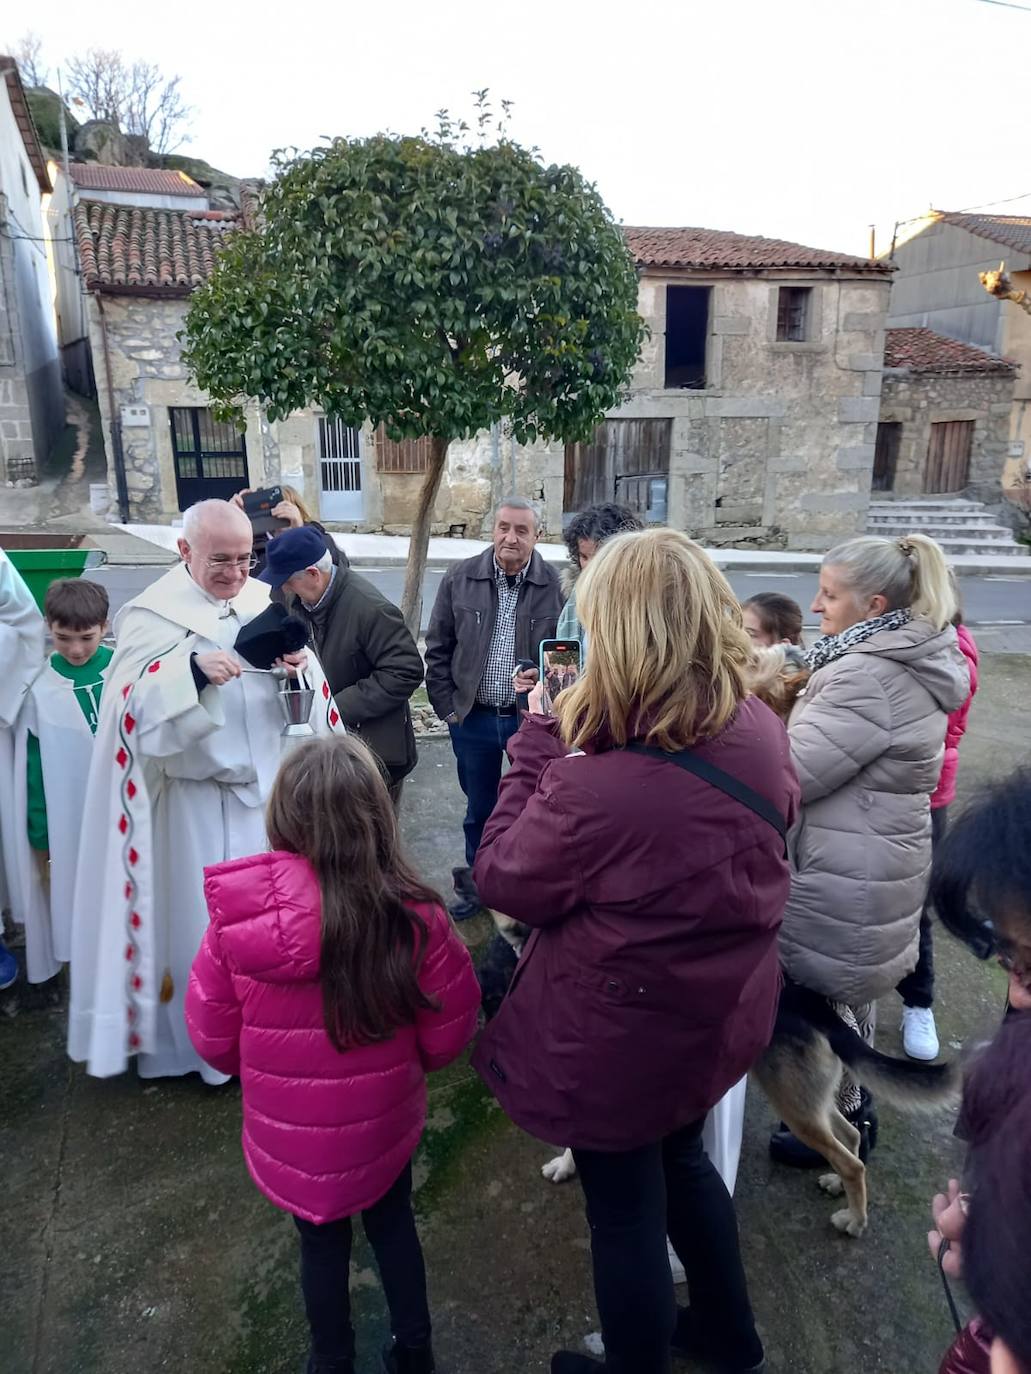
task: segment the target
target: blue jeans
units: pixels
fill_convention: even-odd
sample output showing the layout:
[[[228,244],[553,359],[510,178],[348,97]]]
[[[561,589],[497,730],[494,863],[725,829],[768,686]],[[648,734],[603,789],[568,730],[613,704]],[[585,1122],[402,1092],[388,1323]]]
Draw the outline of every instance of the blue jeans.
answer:
[[[519,715],[498,715],[492,708],[475,705],[463,722],[449,727],[461,787],[467,799],[467,808],[463,826],[465,838],[466,865],[471,867],[480,844],[484,827],[496,803],[506,744],[519,727]]]

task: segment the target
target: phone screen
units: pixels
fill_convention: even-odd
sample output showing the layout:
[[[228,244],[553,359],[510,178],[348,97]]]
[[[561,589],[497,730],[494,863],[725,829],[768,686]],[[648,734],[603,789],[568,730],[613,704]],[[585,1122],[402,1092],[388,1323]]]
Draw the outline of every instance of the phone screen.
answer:
[[[544,685],[546,704],[550,705],[561,692],[575,684],[581,674],[582,650],[580,640],[543,640],[540,647],[540,677]]]

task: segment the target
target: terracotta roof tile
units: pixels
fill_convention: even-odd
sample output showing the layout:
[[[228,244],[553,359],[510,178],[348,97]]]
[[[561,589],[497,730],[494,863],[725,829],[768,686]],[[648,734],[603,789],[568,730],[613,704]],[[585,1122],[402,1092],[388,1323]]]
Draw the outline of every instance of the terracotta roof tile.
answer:
[[[203,197],[206,191],[182,171],[132,167],[123,167],[97,163],[73,163],[68,164],[71,181],[82,191],[99,190],[170,196]]]
[[[884,361],[886,367],[921,372],[1016,372],[1016,364],[973,345],[947,337],[927,328],[908,327],[887,330]]]
[[[241,224],[237,213],[218,211],[181,211],[125,206],[83,199],[75,208],[76,230],[83,272],[88,288],[161,294],[186,294],[209,278],[222,241]]]
[[[704,228],[628,227],[622,230],[639,265],[646,266],[742,271],[798,268],[824,270],[841,269],[875,275],[886,275],[895,269],[887,263],[805,246],[785,241]]]
[[[1006,216],[945,212],[939,212],[940,220],[1015,251],[1031,255],[1031,216]]]

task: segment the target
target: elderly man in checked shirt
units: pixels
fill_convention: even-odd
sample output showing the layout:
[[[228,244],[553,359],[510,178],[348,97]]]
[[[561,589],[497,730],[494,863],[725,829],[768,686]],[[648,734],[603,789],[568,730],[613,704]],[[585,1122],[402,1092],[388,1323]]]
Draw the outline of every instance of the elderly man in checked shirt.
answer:
[[[538,661],[541,640],[554,637],[563,599],[558,572],[535,551],[540,525],[531,502],[512,497],[497,509],[490,550],[451,566],[439,587],[426,638],[426,686],[432,708],[449,726],[461,787],[468,801],[465,819],[465,864],[453,870],[456,900],[449,908],[456,921],[476,915],[481,908],[470,870],[487,820],[496,803],[505,746],[519,724],[515,693],[532,688],[538,672],[515,673],[518,660]]]

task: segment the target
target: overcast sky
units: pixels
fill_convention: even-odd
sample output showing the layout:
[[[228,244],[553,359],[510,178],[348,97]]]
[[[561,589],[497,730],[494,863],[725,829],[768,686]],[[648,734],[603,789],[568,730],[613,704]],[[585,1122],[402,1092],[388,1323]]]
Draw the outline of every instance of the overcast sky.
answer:
[[[625,0],[524,0],[512,5],[480,0],[390,0],[317,4],[310,0],[198,3],[171,11],[165,5],[109,0],[101,6],[54,0],[46,7],[16,7],[42,38],[51,64],[93,45],[119,48],[181,75],[184,93],[196,112],[188,152],[236,175],[263,174],[275,146],[311,147],[323,135],[418,131],[440,106],[467,113],[472,89],[485,86],[514,102],[512,134],[551,160],[574,162],[595,182],[616,217],[629,224],[683,224],[761,233],[843,251],[866,252],[871,221],[885,245],[895,223],[934,207],[959,210],[1031,192],[1028,128],[1031,13],[979,0]],[[3,36],[9,43],[20,34],[13,4],[6,7]],[[1030,213],[1031,196],[998,211]]]

